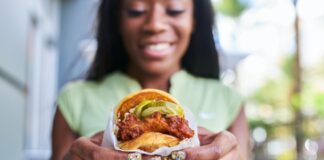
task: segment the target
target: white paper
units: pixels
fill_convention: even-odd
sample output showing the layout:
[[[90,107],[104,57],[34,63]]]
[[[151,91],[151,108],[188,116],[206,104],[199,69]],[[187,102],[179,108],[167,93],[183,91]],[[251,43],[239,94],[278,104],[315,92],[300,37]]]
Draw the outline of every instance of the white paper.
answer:
[[[123,150],[118,147],[118,143],[116,135],[114,133],[114,129],[116,125],[116,123],[114,119],[114,112],[111,112],[106,130],[104,131],[104,135],[103,139],[102,146],[105,147],[125,152],[137,152],[143,154],[150,155],[154,155],[167,156],[171,154],[171,152],[184,149],[184,148],[195,147],[200,145],[199,139],[198,136],[198,128],[193,115],[186,107],[184,107],[185,117],[188,121],[189,126],[193,131],[194,129],[194,135],[192,138],[183,140],[176,146],[170,147],[162,147],[158,149],[151,153],[150,152],[146,152],[142,150],[126,150],[128,151]]]

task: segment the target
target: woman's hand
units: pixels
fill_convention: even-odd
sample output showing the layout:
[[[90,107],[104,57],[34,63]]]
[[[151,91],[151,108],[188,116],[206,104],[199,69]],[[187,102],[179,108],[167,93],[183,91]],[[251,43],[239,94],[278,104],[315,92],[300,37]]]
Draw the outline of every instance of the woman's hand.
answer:
[[[201,144],[201,146],[199,147],[190,148],[183,150],[185,151],[187,156],[186,160],[192,160],[196,159],[203,160],[242,160],[240,150],[239,152],[239,147],[238,142],[235,136],[231,133],[227,131],[224,131],[216,134],[203,128],[199,128],[199,133],[198,133]]]
[[[99,160],[107,159],[122,160],[126,160],[127,158],[127,154],[107,148],[101,147],[101,143],[103,138],[103,132],[100,132],[90,138],[81,137],[74,141],[72,145],[64,159],[67,160]]]

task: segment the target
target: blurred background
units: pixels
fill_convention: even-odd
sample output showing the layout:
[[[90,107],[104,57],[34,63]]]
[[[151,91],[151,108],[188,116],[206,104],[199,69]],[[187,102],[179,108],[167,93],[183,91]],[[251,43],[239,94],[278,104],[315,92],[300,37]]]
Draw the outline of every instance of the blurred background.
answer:
[[[215,41],[221,56],[222,72],[221,80],[226,84],[235,87],[246,99],[246,113],[249,119],[251,132],[251,159],[260,160],[309,160],[324,159],[324,19],[324,0],[212,0],[216,12]],[[55,99],[61,87],[70,80],[82,78],[93,58],[96,47],[96,42],[94,38],[96,10],[100,0],[26,0],[22,1],[14,0],[7,1],[0,0],[0,128],[0,151],[1,159],[23,160],[41,160],[49,159],[51,152],[50,136],[52,121],[55,109]]]

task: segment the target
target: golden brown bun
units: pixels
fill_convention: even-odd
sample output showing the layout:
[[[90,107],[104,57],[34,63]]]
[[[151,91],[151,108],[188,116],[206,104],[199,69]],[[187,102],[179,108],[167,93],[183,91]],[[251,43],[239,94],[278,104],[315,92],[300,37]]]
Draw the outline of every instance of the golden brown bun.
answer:
[[[118,119],[123,119],[124,114],[144,100],[159,100],[171,102],[181,106],[179,102],[169,94],[163,91],[155,89],[146,89],[133,93],[130,94],[123,99],[121,101],[115,111],[115,116],[116,114]]]
[[[144,133],[140,136],[132,140],[124,142],[120,144],[119,145],[120,148],[124,150],[134,150],[139,149],[148,152],[153,152],[157,149],[164,146],[166,147],[170,147],[175,146],[180,142],[178,138],[168,135],[156,132],[146,132],[148,133]]]

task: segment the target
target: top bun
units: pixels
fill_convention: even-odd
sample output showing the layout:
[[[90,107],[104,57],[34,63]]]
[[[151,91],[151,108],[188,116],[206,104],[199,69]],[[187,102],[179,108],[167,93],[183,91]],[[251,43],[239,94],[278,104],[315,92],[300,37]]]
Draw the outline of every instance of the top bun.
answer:
[[[131,109],[135,107],[144,100],[151,100],[166,101],[171,102],[180,106],[181,106],[179,102],[176,99],[166,92],[160,90],[154,89],[145,89],[128,95],[123,99],[122,99],[115,111],[115,116],[116,114],[118,119],[123,119],[125,114],[126,113]]]

